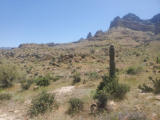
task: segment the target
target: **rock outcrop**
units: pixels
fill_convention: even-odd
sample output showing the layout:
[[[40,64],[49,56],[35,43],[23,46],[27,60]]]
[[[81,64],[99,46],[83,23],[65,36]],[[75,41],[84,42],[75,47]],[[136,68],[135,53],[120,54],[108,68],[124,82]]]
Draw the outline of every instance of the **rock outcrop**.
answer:
[[[137,16],[134,14],[130,13],[126,15],[123,18],[117,17],[111,22],[110,27],[110,28],[117,27],[123,27],[128,28],[133,30],[142,31],[147,32],[145,31],[150,31],[157,34],[158,33],[160,33],[160,14],[156,15],[152,18],[148,20],[143,20],[141,19]]]

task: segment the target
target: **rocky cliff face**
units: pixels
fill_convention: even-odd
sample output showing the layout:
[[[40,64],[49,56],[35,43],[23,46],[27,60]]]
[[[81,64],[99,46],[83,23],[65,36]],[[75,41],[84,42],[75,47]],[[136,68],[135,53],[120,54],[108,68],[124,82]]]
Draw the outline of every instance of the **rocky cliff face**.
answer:
[[[143,20],[141,19],[137,16],[134,14],[130,13],[128,14],[122,18],[118,17],[115,18],[111,23],[110,28],[117,27],[123,27],[139,31],[149,31],[153,32],[157,34],[158,33],[160,33],[160,14],[156,15],[152,18],[148,20]]]

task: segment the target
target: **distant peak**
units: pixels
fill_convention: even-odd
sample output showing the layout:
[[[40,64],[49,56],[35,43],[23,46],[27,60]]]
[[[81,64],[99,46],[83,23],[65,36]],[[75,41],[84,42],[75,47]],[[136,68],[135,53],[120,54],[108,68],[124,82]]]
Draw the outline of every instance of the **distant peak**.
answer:
[[[117,17],[114,18],[114,21],[117,21],[121,19],[118,15]]]
[[[156,23],[160,23],[160,14],[158,14],[154,16],[153,17],[151,20],[151,22]]]
[[[122,27],[127,28],[138,31],[150,31],[157,34],[160,33],[160,14],[155,15],[154,17],[148,20],[144,20],[139,18],[139,17],[132,13],[130,13],[121,18],[120,17],[116,17],[112,22],[111,21],[110,28],[117,27]]]
[[[140,21],[141,19],[139,17],[132,13],[130,13],[126,15],[123,17],[123,19],[133,21]]]

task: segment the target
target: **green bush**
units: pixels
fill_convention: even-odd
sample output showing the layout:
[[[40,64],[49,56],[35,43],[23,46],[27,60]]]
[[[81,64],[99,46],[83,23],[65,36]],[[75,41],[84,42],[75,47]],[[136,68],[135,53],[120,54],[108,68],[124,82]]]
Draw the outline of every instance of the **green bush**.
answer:
[[[128,86],[124,84],[118,84],[117,89],[116,87],[114,94],[113,92],[113,97],[116,99],[123,99],[128,91],[130,90],[129,86]]]
[[[39,76],[41,77],[38,77],[35,81],[38,86],[48,86],[50,84],[50,80],[49,77],[43,76]]]
[[[1,65],[0,66],[0,88],[7,88],[12,86],[13,85],[13,81],[14,83],[18,78],[19,77],[18,72],[15,66],[10,64],[3,64]]]
[[[127,71],[127,74],[134,75],[135,75],[141,72],[142,71],[142,67],[129,67]]]
[[[73,84],[75,84],[81,81],[81,78],[79,73],[75,73],[73,76]]]
[[[108,98],[107,100],[107,95],[102,91],[97,91],[95,95],[94,94],[94,99],[98,100],[97,101],[97,106],[98,110],[101,110],[106,108],[107,102]]]
[[[128,91],[129,91],[129,87],[127,85],[118,83],[118,79],[115,77],[112,78],[107,76],[103,76],[102,78],[103,80],[98,87],[97,91],[103,90],[108,96],[110,98],[119,99],[123,99]]]
[[[11,95],[7,93],[0,93],[0,100],[10,100],[11,99]]]
[[[70,106],[68,112],[70,114],[78,113],[79,112],[83,110],[83,104],[84,104],[80,99],[76,98],[71,98],[69,101]]]
[[[31,105],[28,112],[29,112],[29,114],[31,117],[36,116],[39,114],[43,114],[44,113],[49,109],[51,110],[52,109],[52,105],[55,103],[55,99],[54,95],[48,93],[44,91],[43,92],[39,94],[34,98],[32,100]]]

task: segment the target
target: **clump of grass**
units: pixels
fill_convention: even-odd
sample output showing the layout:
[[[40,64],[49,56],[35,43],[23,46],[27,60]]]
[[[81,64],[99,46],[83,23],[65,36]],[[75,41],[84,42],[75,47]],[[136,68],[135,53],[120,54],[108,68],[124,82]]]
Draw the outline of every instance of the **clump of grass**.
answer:
[[[138,73],[142,72],[142,67],[129,67],[127,71],[127,74],[134,75],[138,74]]]
[[[130,89],[129,86],[128,86],[125,84],[118,84],[116,88],[115,87],[115,92],[113,93],[113,97],[116,99],[122,100],[122,98],[123,100],[127,92],[129,92]]]
[[[50,110],[52,109],[52,105],[55,103],[55,99],[54,95],[48,93],[44,91],[42,92],[36,96],[32,99],[31,105],[28,112],[31,117],[36,116],[40,114],[42,114],[46,112],[46,111],[50,109]]]
[[[78,113],[83,110],[83,103],[84,105],[83,101],[82,101],[78,98],[71,98],[69,101],[70,106],[68,110],[68,114],[73,114]]]
[[[99,76],[97,72],[93,72],[89,73],[89,79],[91,80],[95,80],[99,79]]]
[[[46,86],[50,85],[50,78],[47,76],[42,76],[38,77],[35,81],[38,86]]]
[[[12,96],[8,93],[0,93],[0,100],[10,100]]]

